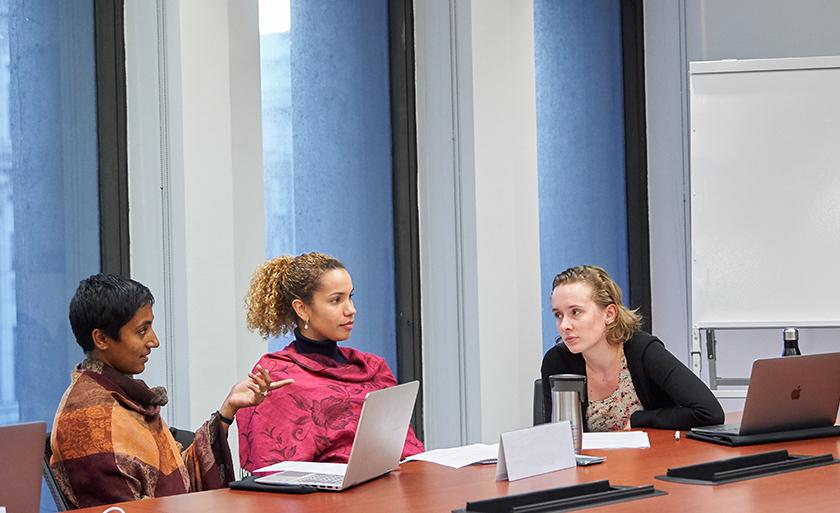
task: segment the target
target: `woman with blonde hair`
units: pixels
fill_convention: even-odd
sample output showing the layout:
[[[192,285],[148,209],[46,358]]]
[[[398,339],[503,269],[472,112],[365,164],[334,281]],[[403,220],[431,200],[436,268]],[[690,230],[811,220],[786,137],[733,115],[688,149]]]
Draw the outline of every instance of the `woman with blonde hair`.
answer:
[[[724,413],[718,401],[703,382],[667,350],[658,338],[640,330],[641,316],[623,305],[620,288],[603,268],[586,265],[570,268],[555,276],[552,284],[551,305],[559,335],[558,344],[545,353],[541,371],[547,422],[551,415],[550,384],[549,376],[556,374],[578,374],[586,376],[588,400],[585,404],[584,419],[588,431],[607,431],[643,427],[671,429],[684,429],[704,425],[721,424],[724,419]]]
[[[248,472],[284,460],[332,462],[347,462],[364,400],[368,392],[396,385],[396,380],[382,357],[336,344],[349,339],[355,322],[356,310],[352,299],[354,290],[350,275],[343,264],[335,258],[319,253],[306,253],[298,256],[281,256],[265,262],[254,274],[246,301],[248,327],[266,338],[292,332],[296,338],[282,350],[264,355],[256,366],[267,370],[272,379],[294,378],[294,385],[275,391],[259,407],[241,411],[237,416],[240,440],[240,463]],[[423,446],[409,427],[402,458],[424,451]]]

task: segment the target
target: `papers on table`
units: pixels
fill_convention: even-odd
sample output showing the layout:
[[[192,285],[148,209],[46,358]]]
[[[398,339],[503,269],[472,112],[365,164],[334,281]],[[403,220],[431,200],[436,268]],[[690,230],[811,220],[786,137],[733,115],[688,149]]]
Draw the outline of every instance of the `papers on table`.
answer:
[[[496,463],[498,452],[498,444],[487,444],[477,443],[467,446],[433,450],[407,457],[404,461],[426,461],[454,468],[459,468],[473,464],[480,463]]]
[[[295,471],[328,474],[340,475],[344,475],[347,465],[342,463],[324,463],[314,462],[292,461],[284,461],[272,465],[266,466],[256,470],[255,472],[266,472]]]
[[[614,432],[589,432],[583,433],[582,450],[603,449],[643,448],[649,448],[650,444],[648,434],[642,431],[618,431]]]
[[[402,462],[413,461],[426,461],[454,468],[458,468],[479,463],[496,463],[499,452],[499,444],[489,444],[477,443],[466,446],[432,450],[408,457]],[[635,431],[621,432],[591,433],[583,433],[583,450],[594,449],[639,448],[650,448],[647,432]],[[347,464],[291,461],[285,461],[257,469],[255,472],[277,472],[285,470],[343,475]],[[534,448],[545,447],[545,443],[533,443]],[[558,443],[556,436],[552,444]],[[529,437],[528,442],[533,442],[533,438]]]

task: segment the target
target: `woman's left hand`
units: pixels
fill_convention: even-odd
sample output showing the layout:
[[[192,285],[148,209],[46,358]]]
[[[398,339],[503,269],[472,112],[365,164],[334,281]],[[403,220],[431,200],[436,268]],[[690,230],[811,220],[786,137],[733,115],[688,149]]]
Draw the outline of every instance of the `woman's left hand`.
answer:
[[[258,365],[255,372],[248,374],[248,379],[242,381],[233,386],[219,411],[225,417],[232,418],[240,408],[255,406],[259,404],[274,390],[294,382],[294,380],[288,379],[272,382],[267,370]]]

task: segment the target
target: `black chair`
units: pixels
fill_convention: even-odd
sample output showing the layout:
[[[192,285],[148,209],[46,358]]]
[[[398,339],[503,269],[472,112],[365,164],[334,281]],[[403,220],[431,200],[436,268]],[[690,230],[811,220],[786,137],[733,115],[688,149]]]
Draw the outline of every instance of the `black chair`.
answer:
[[[57,484],[49,464],[52,453],[50,439],[50,432],[46,432],[46,436],[44,458],[42,473],[47,486],[52,496],[56,506],[56,510],[60,512],[71,510],[63,494]]]
[[[196,434],[192,431],[186,430],[181,430],[176,428],[170,427],[169,429],[174,439],[181,444],[183,450],[193,443]]]
[[[542,381],[541,379],[536,379],[534,384],[533,407],[533,424],[534,426],[546,423],[545,422],[545,411],[543,398]]]

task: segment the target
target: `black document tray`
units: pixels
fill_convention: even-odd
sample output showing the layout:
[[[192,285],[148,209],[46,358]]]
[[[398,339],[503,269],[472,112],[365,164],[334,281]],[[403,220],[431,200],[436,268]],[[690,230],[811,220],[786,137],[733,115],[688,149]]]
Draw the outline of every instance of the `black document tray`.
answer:
[[[464,509],[453,510],[453,513],[542,513],[566,511],[662,495],[666,495],[665,492],[657,490],[651,485],[630,487],[626,486],[613,486],[605,480],[570,486],[476,501],[468,502]]]
[[[247,476],[240,480],[229,483],[229,488],[235,490],[259,491],[264,492],[294,494],[306,494],[318,491],[316,488],[299,485],[285,485],[265,484],[256,482],[257,476]]]
[[[806,439],[840,436],[840,426],[828,426],[815,428],[801,429],[760,434],[746,435],[697,433],[693,431],[687,432],[687,437],[693,439],[722,445],[733,446],[742,446],[769,443],[783,442]]]
[[[666,476],[656,476],[656,479],[680,483],[714,485],[750,479],[799,470],[840,463],[840,460],[834,459],[832,454],[827,454],[815,456],[805,456],[789,455],[787,450],[774,451],[739,457],[668,469]]]

